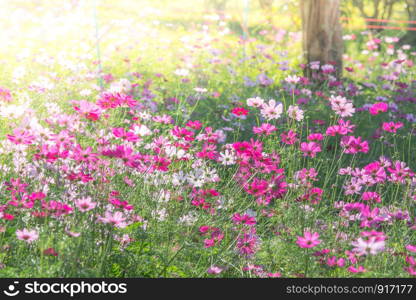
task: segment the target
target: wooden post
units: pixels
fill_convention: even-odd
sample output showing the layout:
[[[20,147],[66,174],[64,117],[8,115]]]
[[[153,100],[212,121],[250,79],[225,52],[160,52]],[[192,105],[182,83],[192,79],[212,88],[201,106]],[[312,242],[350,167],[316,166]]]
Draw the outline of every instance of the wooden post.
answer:
[[[303,45],[304,55],[308,63],[315,61],[319,61],[321,65],[331,63],[335,65],[338,75],[342,75],[342,60],[343,50],[342,29],[340,21],[340,0],[300,0],[303,35]],[[310,70],[307,70],[307,75],[310,75]]]

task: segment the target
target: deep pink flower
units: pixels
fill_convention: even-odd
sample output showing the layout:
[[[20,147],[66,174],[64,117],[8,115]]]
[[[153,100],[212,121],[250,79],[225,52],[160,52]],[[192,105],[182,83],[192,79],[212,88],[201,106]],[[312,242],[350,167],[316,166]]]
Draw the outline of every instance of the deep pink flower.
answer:
[[[97,121],[100,117],[102,112],[102,109],[97,105],[93,103],[83,100],[79,100],[81,101],[72,101],[73,105],[74,104],[73,108],[81,115],[88,119],[93,121]]]
[[[322,141],[323,139],[323,135],[320,133],[313,133],[311,134],[306,138],[310,141]]]
[[[284,142],[286,144],[290,145],[294,144],[297,140],[297,135],[294,131],[290,130],[286,132],[283,132],[281,135],[282,142]]]
[[[182,128],[178,126],[176,126],[171,130],[171,134],[177,139],[183,139],[186,141],[193,141],[194,139],[194,132],[192,131],[187,130],[186,128]]]
[[[14,129],[13,134],[14,135],[7,135],[7,138],[12,142],[15,144],[32,144],[35,139],[35,135],[34,137],[32,134],[25,130],[21,129]]]
[[[267,123],[262,123],[260,127],[253,127],[253,133],[260,135],[263,134],[267,136],[271,134],[275,131],[277,130],[275,126],[272,125]]]
[[[231,112],[232,113],[237,116],[245,116],[247,115],[249,111],[246,109],[242,107],[236,107],[232,109]]]
[[[344,136],[341,140],[341,146],[345,149],[345,153],[350,154],[355,154],[361,152],[366,154],[369,150],[369,146],[367,141],[363,141],[362,142],[361,137],[348,136]]]
[[[352,273],[362,273],[366,272],[366,269],[362,266],[355,267],[353,266],[349,266],[347,270]]]
[[[385,131],[393,133],[396,133],[399,128],[403,127],[403,123],[401,122],[396,122],[398,123],[392,122],[384,122],[382,125],[382,129]]]
[[[412,267],[404,267],[404,270],[408,272],[410,274],[408,275],[416,276],[416,268]]]
[[[250,257],[256,253],[258,249],[259,241],[255,228],[251,228],[250,230],[245,232],[238,238],[236,246],[237,250],[240,254],[241,255],[246,257]]]
[[[186,126],[192,129],[197,130],[201,129],[202,125],[203,124],[199,121],[197,120],[193,121],[191,120],[187,122]]]
[[[367,191],[362,194],[362,199],[365,201],[369,201],[379,203],[381,202],[381,198],[379,194],[376,192]]]
[[[326,264],[330,267],[338,266],[339,267],[344,267],[345,263],[345,259],[343,258],[339,258],[338,260],[336,256],[331,256],[333,257],[328,257],[326,261]]]
[[[266,193],[268,189],[269,185],[267,181],[263,179],[255,178],[254,178],[252,182],[248,184],[244,185],[244,188],[247,193],[252,195],[255,196],[260,196]]]
[[[113,128],[112,132],[115,137],[120,138],[126,140],[130,142],[136,142],[140,140],[140,137],[134,134],[133,132],[127,131],[123,128]]]
[[[387,112],[388,108],[388,104],[383,102],[377,102],[370,107],[369,111],[371,115],[376,115],[383,112]]]
[[[256,218],[251,216],[247,214],[241,215],[239,213],[235,213],[232,217],[234,224],[242,224],[250,226],[252,226],[256,224]]]
[[[315,142],[311,142],[305,143],[307,142],[302,142],[300,148],[300,149],[303,153],[303,156],[307,157],[308,156],[314,158],[318,152],[321,152],[321,145]]]
[[[406,246],[406,250],[408,250],[410,252],[416,253],[416,245],[410,245],[410,244]]]

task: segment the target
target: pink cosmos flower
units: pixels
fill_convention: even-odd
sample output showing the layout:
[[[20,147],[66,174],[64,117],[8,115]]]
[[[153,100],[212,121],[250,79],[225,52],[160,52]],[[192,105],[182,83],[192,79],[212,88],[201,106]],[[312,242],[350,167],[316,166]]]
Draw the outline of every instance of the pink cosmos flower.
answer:
[[[123,128],[113,128],[112,131],[114,136],[131,142],[136,142],[140,140],[140,137],[139,137],[132,132],[128,131],[127,131]]]
[[[73,232],[67,229],[65,229],[65,232],[68,236],[73,237],[78,237],[82,234],[81,233],[75,232]]]
[[[344,267],[345,263],[345,259],[343,258],[339,258],[338,260],[336,256],[331,256],[333,257],[328,257],[326,261],[326,264],[330,267],[338,266],[339,267]]]
[[[246,257],[250,257],[256,253],[258,249],[259,241],[257,233],[256,235],[256,230],[255,228],[251,228],[250,230],[245,232],[238,238],[236,246],[237,250],[240,254],[241,255]]]
[[[286,144],[290,145],[294,144],[297,140],[297,133],[291,130],[284,132],[281,134],[281,138],[282,142],[286,143]]]
[[[16,235],[18,239],[24,241],[28,243],[31,243],[35,241],[39,238],[39,235],[37,231],[35,230],[29,230],[25,228],[24,229],[16,231]]]
[[[171,134],[176,138],[174,139],[183,139],[186,141],[193,141],[194,139],[194,132],[192,131],[187,130],[186,128],[182,128],[178,126],[173,126],[175,127],[171,130]]]
[[[91,197],[86,197],[82,198],[75,200],[75,203],[77,207],[81,212],[85,212],[93,209],[96,207],[97,203],[91,201]]]
[[[363,237],[367,237],[367,238],[371,237],[375,239],[377,241],[383,241],[387,239],[387,237],[384,232],[380,232],[374,230],[370,231],[364,231],[359,234]]]
[[[404,270],[408,272],[410,274],[408,275],[416,276],[416,268],[412,267],[404,267]]]
[[[285,80],[288,83],[295,84],[299,82],[300,81],[300,77],[299,77],[296,75],[290,75],[286,77]]]
[[[323,135],[320,133],[313,133],[311,134],[306,138],[310,141],[322,141],[323,139]]]
[[[210,237],[210,238],[204,240],[204,247],[207,248],[213,247],[220,244],[224,237],[224,235],[219,228],[213,227],[208,227],[208,231],[211,232]],[[204,234],[208,233],[206,232],[202,233]],[[200,230],[201,232],[201,227]]]
[[[339,135],[346,135],[348,133],[347,129],[339,125],[335,125],[328,127],[326,131],[326,135],[330,136],[334,136],[338,134]]]
[[[263,179],[260,179],[256,177],[257,178],[254,178],[252,182],[244,185],[244,188],[247,193],[257,197],[262,195],[266,193],[268,189],[269,185],[267,181]]]
[[[103,223],[106,224],[110,224],[118,228],[124,228],[127,226],[126,219],[121,212],[117,211],[113,213],[109,211],[106,211],[104,216],[98,216],[98,221]]]
[[[191,120],[186,123],[186,126],[192,129],[197,130],[201,129],[202,125],[202,123],[198,120],[196,120],[194,121]]]
[[[353,266],[349,266],[347,270],[352,273],[362,273],[366,272],[366,269],[362,266],[355,267]]]
[[[378,240],[374,237],[370,237],[368,240],[364,240],[363,238],[359,238],[355,241],[350,244],[355,247],[352,251],[356,253],[360,256],[367,255],[372,254],[370,255],[375,255],[385,250],[385,241],[383,240]]]
[[[303,156],[307,157],[308,156],[314,158],[318,152],[321,152],[321,145],[315,142],[311,142],[305,143],[307,142],[302,142],[300,148],[300,149],[303,153]]]
[[[12,101],[12,97],[10,92],[11,91],[5,88],[0,87],[0,100],[1,100],[5,102],[10,102]]]
[[[271,134],[275,131],[277,130],[275,126],[272,125],[267,123],[262,123],[260,127],[253,127],[253,133],[260,135],[263,134],[267,136]]]
[[[388,104],[383,102],[377,102],[370,107],[369,111],[371,115],[376,115],[383,112],[387,112],[388,108]]]
[[[384,122],[382,125],[382,129],[385,131],[393,133],[396,133],[399,128],[403,127],[403,123],[401,122],[393,123],[395,122]]]
[[[216,275],[221,273],[221,272],[225,269],[215,265],[213,265],[209,267],[207,271],[208,274]]]
[[[20,144],[32,144],[35,139],[35,136],[34,136],[27,131],[26,130],[18,129],[14,129],[13,134],[14,135],[7,135],[7,138],[13,143],[17,145]]]
[[[367,141],[363,141],[362,142],[361,137],[348,136],[344,136],[341,140],[341,147],[345,148],[345,153],[350,154],[355,154],[361,152],[366,154],[369,150],[369,146]]]
[[[368,191],[362,194],[362,199],[365,201],[369,201],[379,203],[381,203],[381,199],[380,195],[376,192],[372,192]]]
[[[76,161],[87,162],[94,162],[98,160],[98,154],[91,151],[93,150],[92,147],[88,147],[84,149],[79,144],[73,149],[72,158],[76,160]]]
[[[410,252],[416,253],[416,245],[410,245],[410,244],[406,246],[406,250],[408,250]]]
[[[239,213],[235,213],[232,217],[234,224],[242,224],[250,226],[252,226],[256,224],[256,218],[251,216],[247,214],[241,215]]]
[[[102,110],[99,106],[94,103],[89,102],[84,100],[79,100],[81,101],[72,101],[73,105],[74,104],[73,108],[81,115],[88,119],[93,121],[97,121],[100,117],[102,112]]]
[[[272,278],[279,278],[283,275],[279,272],[277,272],[273,273],[269,272],[268,274],[267,272],[267,277]]]
[[[232,113],[237,116],[245,116],[247,115],[249,111],[243,107],[236,107],[232,109],[231,112]]]
[[[308,231],[304,231],[304,236],[298,236],[298,238],[296,242],[300,248],[312,248],[320,244],[321,242],[321,240],[319,240],[319,233],[316,232],[312,233]]]
[[[311,202],[311,204],[317,204],[322,200],[322,196],[324,191],[320,188],[316,187],[314,187],[310,189],[301,197],[302,200]]]
[[[414,174],[409,167],[408,168],[406,164],[407,163],[396,160],[392,165],[392,166],[387,168],[390,173],[391,173],[389,179],[390,181],[395,182],[404,183],[406,178],[409,177],[413,176]]]

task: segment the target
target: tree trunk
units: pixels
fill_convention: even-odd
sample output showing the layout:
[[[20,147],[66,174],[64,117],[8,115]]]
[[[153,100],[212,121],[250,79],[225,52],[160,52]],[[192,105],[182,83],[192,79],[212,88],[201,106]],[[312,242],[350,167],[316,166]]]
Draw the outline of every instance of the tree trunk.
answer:
[[[416,21],[416,0],[407,0],[406,3],[406,7],[408,15],[408,21],[412,22]],[[415,45],[416,43],[416,31],[407,31],[407,32],[400,40],[400,44],[406,44]],[[415,26],[412,24],[408,24],[408,28],[409,27]]]
[[[340,0],[301,0],[301,12],[303,35],[303,45],[304,55],[308,63],[315,61],[319,61],[321,65],[326,64],[333,64],[336,68],[338,75],[341,75],[342,71],[343,39],[342,41],[342,29],[340,21]],[[311,70],[307,68],[307,75],[310,75]]]

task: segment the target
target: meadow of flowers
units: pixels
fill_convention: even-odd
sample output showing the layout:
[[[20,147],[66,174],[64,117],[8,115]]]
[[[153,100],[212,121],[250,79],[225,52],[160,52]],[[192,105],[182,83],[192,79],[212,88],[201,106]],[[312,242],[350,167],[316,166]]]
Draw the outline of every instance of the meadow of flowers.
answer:
[[[243,35],[226,14],[208,14],[168,17],[156,8],[143,10],[137,15],[124,11],[116,18],[99,12],[101,24],[94,23],[88,1],[73,1],[75,6],[10,9],[12,16],[2,20],[6,32],[0,52],[3,68],[0,81],[0,277],[410,277],[416,275],[416,115],[415,46],[400,43],[400,32],[344,32],[345,47],[344,76],[338,79],[332,64],[311,63],[312,78],[304,78],[300,47],[301,33],[259,22]],[[16,35],[17,28],[10,23],[15,16],[31,30],[27,35]],[[74,22],[85,31],[74,30]]]

